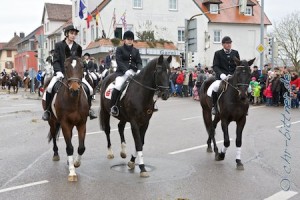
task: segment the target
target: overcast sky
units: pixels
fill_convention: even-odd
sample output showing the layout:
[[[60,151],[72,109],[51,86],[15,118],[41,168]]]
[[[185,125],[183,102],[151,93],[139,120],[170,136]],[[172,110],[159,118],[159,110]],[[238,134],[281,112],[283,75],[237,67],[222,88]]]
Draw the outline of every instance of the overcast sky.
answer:
[[[25,36],[31,32],[41,24],[43,8],[45,2],[54,3],[71,4],[71,0],[1,0],[0,9],[0,15],[1,13],[0,22],[0,42],[7,42],[13,37],[14,33],[25,32]],[[264,0],[265,4],[265,12],[271,21],[272,23],[281,19],[281,18],[294,11],[300,11],[300,0]],[[162,1],[160,0],[154,0],[157,1]],[[132,0],[125,0],[130,1]]]

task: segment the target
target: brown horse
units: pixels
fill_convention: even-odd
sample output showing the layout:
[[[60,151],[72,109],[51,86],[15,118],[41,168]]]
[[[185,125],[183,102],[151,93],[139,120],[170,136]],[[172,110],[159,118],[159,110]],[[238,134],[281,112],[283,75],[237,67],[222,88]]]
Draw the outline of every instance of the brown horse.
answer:
[[[142,154],[145,136],[149,123],[151,117],[152,117],[154,106],[154,102],[153,98],[156,91],[161,92],[160,96],[163,100],[167,100],[169,96],[169,87],[170,65],[172,59],[171,55],[165,60],[162,54],[160,57],[152,60],[142,69],[140,73],[132,77],[127,89],[127,91],[125,95],[118,104],[120,113],[118,117],[115,117],[120,121],[118,125],[119,132],[121,139],[121,146],[122,150],[121,155],[122,159],[126,157],[125,146],[124,129],[127,122],[130,123],[135,145],[135,151],[130,160],[127,166],[131,169],[134,169],[136,156],[138,158],[141,177],[147,177],[149,176],[145,168],[143,160],[143,152]],[[114,73],[105,78],[102,84],[100,94],[101,94],[100,105],[100,124],[106,135],[108,146],[108,158],[113,158],[114,156],[112,152],[110,138],[110,100],[105,97],[106,89],[115,79],[118,74]]]
[[[246,122],[246,118],[249,106],[249,103],[247,97],[247,91],[250,81],[251,75],[251,71],[250,67],[253,63],[255,59],[248,61],[243,60],[241,61],[235,58],[234,59],[237,66],[233,76],[228,79],[221,82],[220,87],[218,102],[218,108],[219,112],[215,116],[214,120],[212,120],[211,107],[212,109],[212,99],[207,94],[207,89],[212,83],[215,79],[211,78],[205,81],[202,85],[199,92],[200,98],[200,103],[202,107],[203,117],[205,125],[208,135],[207,146],[208,144],[207,152],[212,152],[211,141],[213,141],[214,147],[215,156],[215,160],[219,161],[224,160],[226,151],[230,144],[228,129],[229,124],[233,121],[235,121],[237,125],[236,132],[236,145],[237,149],[236,162],[238,171],[244,169],[241,159],[242,133],[244,127]],[[215,129],[220,119],[224,137],[224,146],[219,154],[218,149],[216,144],[215,137]]]
[[[89,107],[87,97],[84,90],[82,86],[83,70],[83,63],[80,57],[70,55],[70,50],[66,47],[66,59],[64,64],[65,70],[65,78],[61,82],[62,85],[55,96],[54,96],[51,108],[51,114],[50,118],[48,122],[50,126],[49,141],[53,140],[53,149],[54,153],[53,160],[56,161],[60,160],[58,153],[58,148],[56,144],[56,138],[58,137],[59,129],[61,128],[63,133],[66,144],[66,150],[68,157],[69,172],[68,181],[77,181],[77,176],[75,171],[75,167],[79,167],[81,163],[81,157],[85,150],[85,144],[84,144],[86,132],[86,126],[87,118],[89,114]],[[73,127],[77,127],[79,142],[78,155],[74,160],[73,155],[74,148],[71,141],[72,139],[72,133]],[[43,101],[43,106],[45,110],[45,101]]]
[[[30,77],[28,75],[23,81],[24,89],[25,93],[29,87],[30,89]]]
[[[3,76],[0,80],[2,88],[2,89],[6,89],[6,86],[9,79],[9,75],[7,74]]]
[[[13,89],[14,93],[18,93],[19,82],[22,80],[20,76],[18,75],[15,76],[11,78],[11,79],[7,81],[8,88],[8,92],[10,95],[10,89],[12,85]]]

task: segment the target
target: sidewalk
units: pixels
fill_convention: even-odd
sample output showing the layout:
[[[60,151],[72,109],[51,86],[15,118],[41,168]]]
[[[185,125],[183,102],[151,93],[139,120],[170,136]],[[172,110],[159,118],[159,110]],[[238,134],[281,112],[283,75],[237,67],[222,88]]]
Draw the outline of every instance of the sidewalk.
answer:
[[[30,93],[29,90],[26,92],[25,93],[24,88],[19,88],[19,90],[17,94],[13,93],[12,91],[12,89],[10,94],[8,94],[8,90],[2,90],[1,88],[0,93],[0,99],[21,99],[19,98],[28,99],[40,100],[43,98],[38,96],[38,93]]]

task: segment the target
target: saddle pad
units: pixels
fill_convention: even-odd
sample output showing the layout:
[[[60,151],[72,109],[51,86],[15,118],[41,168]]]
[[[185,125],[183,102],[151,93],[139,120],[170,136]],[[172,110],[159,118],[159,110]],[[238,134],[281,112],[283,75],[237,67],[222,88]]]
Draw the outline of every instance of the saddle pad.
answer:
[[[106,89],[104,95],[106,99],[111,99],[112,92],[115,86],[115,82],[111,82]],[[120,99],[121,100],[125,95],[129,84],[127,84],[125,88],[122,92]]]

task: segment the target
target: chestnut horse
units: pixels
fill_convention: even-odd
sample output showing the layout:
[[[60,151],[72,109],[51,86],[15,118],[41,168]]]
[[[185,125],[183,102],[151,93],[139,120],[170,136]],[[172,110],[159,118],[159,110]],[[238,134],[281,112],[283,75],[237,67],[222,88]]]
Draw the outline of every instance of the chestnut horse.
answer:
[[[155,103],[153,99],[155,92],[158,91],[162,94],[158,95],[164,100],[167,100],[169,96],[169,87],[170,65],[172,59],[171,55],[165,60],[162,54],[160,57],[152,60],[136,75],[131,78],[125,95],[118,103],[120,114],[116,118],[120,121],[118,125],[119,132],[121,139],[121,149],[122,147],[121,157],[126,158],[125,146],[124,129],[127,122],[131,124],[131,129],[135,144],[135,151],[130,160],[127,166],[131,169],[134,169],[136,156],[138,158],[141,177],[148,177],[149,175],[145,168],[143,160],[143,148],[145,136],[149,123],[150,119],[152,116]],[[108,146],[108,158],[113,158],[114,156],[111,148],[110,135],[110,100],[105,97],[105,91],[110,84],[115,80],[117,73],[113,73],[106,77],[103,81],[100,92],[101,96],[100,103],[100,124],[106,135]]]
[[[89,114],[89,106],[87,97],[84,90],[82,86],[83,70],[83,63],[80,57],[75,56],[70,54],[70,50],[66,47],[66,59],[64,64],[65,70],[65,78],[61,81],[60,81],[62,85],[55,96],[54,96],[51,108],[51,114],[50,118],[48,122],[50,126],[49,141],[53,140],[53,149],[54,153],[53,160],[56,161],[60,160],[58,153],[58,148],[56,144],[56,139],[58,136],[59,130],[61,127],[63,134],[66,144],[66,150],[68,157],[69,172],[68,181],[77,181],[77,176],[75,171],[75,167],[79,167],[81,163],[81,157],[85,150],[85,144],[84,144],[86,133],[86,126],[87,118]],[[73,153],[74,149],[71,141],[72,139],[72,133],[73,127],[77,127],[79,141],[78,154],[74,160]],[[43,101],[43,106],[45,110],[45,101]]]
[[[206,129],[208,133],[208,137],[207,144],[208,145],[207,152],[212,152],[211,141],[213,141],[214,147],[215,156],[215,160],[219,161],[224,160],[226,151],[230,144],[228,129],[229,124],[233,121],[235,121],[237,126],[236,131],[236,143],[237,151],[236,158],[237,170],[243,170],[244,168],[241,159],[242,133],[244,127],[246,122],[246,117],[248,112],[249,104],[247,97],[247,91],[250,81],[251,75],[251,71],[250,67],[253,63],[255,59],[248,61],[243,60],[241,61],[234,57],[235,62],[237,66],[233,76],[228,79],[221,82],[220,87],[218,102],[218,108],[219,112],[215,116],[214,120],[212,120],[211,107],[212,109],[212,99],[207,94],[207,90],[214,80],[214,77],[207,80],[203,83],[200,89],[200,103],[202,107],[203,117]],[[215,137],[215,129],[220,119],[224,137],[224,146],[219,154],[218,149],[216,144]]]

